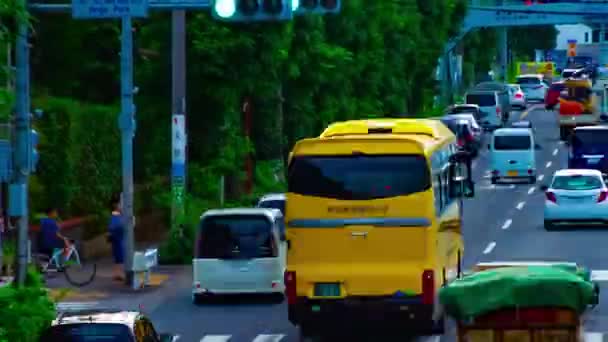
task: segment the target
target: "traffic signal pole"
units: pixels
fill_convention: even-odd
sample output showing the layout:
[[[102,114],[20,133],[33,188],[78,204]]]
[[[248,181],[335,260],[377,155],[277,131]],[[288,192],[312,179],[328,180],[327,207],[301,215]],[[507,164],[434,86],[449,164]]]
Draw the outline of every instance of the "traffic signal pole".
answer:
[[[121,132],[122,150],[122,180],[123,184],[122,205],[122,216],[124,221],[123,225],[125,230],[124,261],[125,278],[127,285],[131,286],[133,282],[134,229],[134,217],[133,204],[134,192],[133,169],[133,140],[135,132],[135,107],[133,99],[134,94],[133,75],[133,43],[132,20],[130,16],[124,16],[122,20],[120,63],[121,81],[121,112],[119,116],[119,127]]]

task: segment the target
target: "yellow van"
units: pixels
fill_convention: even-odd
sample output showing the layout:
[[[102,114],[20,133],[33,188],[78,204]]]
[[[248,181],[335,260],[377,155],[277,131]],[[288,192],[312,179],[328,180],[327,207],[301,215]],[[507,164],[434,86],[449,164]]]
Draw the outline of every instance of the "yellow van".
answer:
[[[439,120],[413,119],[375,119],[341,122],[330,125],[319,137],[299,141],[294,147],[289,160],[286,220],[288,247],[285,281],[289,320],[300,327],[301,338],[317,336],[330,330],[347,331],[374,323],[392,323],[402,332],[410,332],[414,329],[423,332],[442,333],[443,325],[443,316],[436,304],[437,288],[460,275],[463,249],[463,241],[461,229],[462,197],[472,197],[474,193],[469,156],[457,151],[455,135]]]

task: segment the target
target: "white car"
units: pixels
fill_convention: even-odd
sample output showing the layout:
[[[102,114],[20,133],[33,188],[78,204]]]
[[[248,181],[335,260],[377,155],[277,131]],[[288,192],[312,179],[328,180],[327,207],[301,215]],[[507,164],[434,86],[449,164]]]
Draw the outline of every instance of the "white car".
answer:
[[[509,84],[508,87],[509,87],[510,101],[512,107],[517,107],[521,109],[525,109],[527,105],[526,97],[524,93],[519,84]]]
[[[525,95],[527,101],[539,101],[544,102],[545,96],[549,86],[545,81],[543,75],[539,74],[529,74],[518,76],[516,82],[521,88]]]
[[[283,215],[285,215],[286,195],[283,193],[274,193],[272,194],[267,194],[261,197],[257,203],[256,207],[262,208],[279,209]]]
[[[564,169],[556,172],[550,186],[545,186],[541,187],[545,192],[546,196],[544,210],[544,226],[546,230],[550,230],[555,229],[556,224],[567,223],[581,223],[585,224],[594,223],[608,224],[608,191],[601,172],[597,170],[585,169]]]

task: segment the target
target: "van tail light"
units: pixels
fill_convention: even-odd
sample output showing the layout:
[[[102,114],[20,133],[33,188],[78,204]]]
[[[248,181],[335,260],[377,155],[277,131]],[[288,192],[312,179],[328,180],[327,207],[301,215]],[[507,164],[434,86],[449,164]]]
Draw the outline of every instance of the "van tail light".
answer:
[[[550,191],[546,191],[545,193],[546,197],[547,200],[552,202],[555,203],[557,202],[556,198],[554,193]]]
[[[520,93],[516,93],[518,94],[515,94],[515,98],[519,98],[518,99],[523,97],[524,96]]]
[[[606,200],[608,196],[608,191],[604,190],[602,190],[599,195],[597,201],[598,203],[602,202]]]
[[[457,145],[458,147],[462,147],[466,144],[465,143],[463,139],[458,139],[457,141]]]
[[[501,110],[500,107],[496,107],[496,114],[499,118],[501,114]]]
[[[434,303],[435,293],[435,287],[434,270],[425,270],[422,274],[422,300],[423,304],[427,304],[430,305]]]
[[[285,293],[285,295],[287,299],[287,303],[290,305],[296,304],[297,293],[296,292],[297,289],[296,284],[296,273],[293,271],[286,271],[284,275]]]

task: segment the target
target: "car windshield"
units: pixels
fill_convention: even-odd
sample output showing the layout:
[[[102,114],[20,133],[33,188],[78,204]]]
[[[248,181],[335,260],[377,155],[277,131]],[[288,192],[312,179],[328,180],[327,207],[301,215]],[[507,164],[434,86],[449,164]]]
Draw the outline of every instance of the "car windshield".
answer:
[[[517,84],[519,84],[521,86],[528,86],[537,85],[541,84],[541,80],[537,77],[521,77],[517,79]]]
[[[590,154],[602,154],[606,153],[608,145],[608,129],[595,129],[593,130],[575,130],[573,135],[571,139],[571,145],[574,153],[577,154],[583,153]]]
[[[276,256],[276,252],[271,229],[272,225],[269,219],[262,215],[218,215],[214,216],[205,217],[200,224],[200,236],[197,255],[197,258],[204,259],[245,259],[271,257]]]
[[[447,112],[450,114],[470,113],[474,113],[477,112],[478,109],[476,107],[468,106],[458,106],[452,108]]]
[[[602,182],[597,176],[589,175],[569,175],[565,176],[557,176],[555,177],[551,186],[552,189],[561,190],[591,190],[598,189],[602,188]]]
[[[494,150],[527,150],[531,149],[531,137],[527,135],[499,135],[494,137]]]
[[[431,183],[430,174],[426,158],[422,155],[366,155],[354,154],[352,155],[328,156],[304,156],[294,157],[289,167],[288,184],[288,191],[297,194],[308,196],[346,200],[366,200],[404,196],[425,191],[430,188]]]
[[[485,107],[494,106],[496,105],[495,96],[492,92],[488,94],[467,94],[466,98],[466,102],[471,104],[475,104],[481,107]]]
[[[285,200],[262,200],[258,205],[258,207],[265,208],[277,209],[281,210],[282,213],[285,214]]]
[[[42,342],[55,342],[59,341],[74,342],[135,342],[135,341],[128,327],[122,324],[108,323],[80,323],[76,324],[64,324],[52,326],[43,333],[39,341]]]

